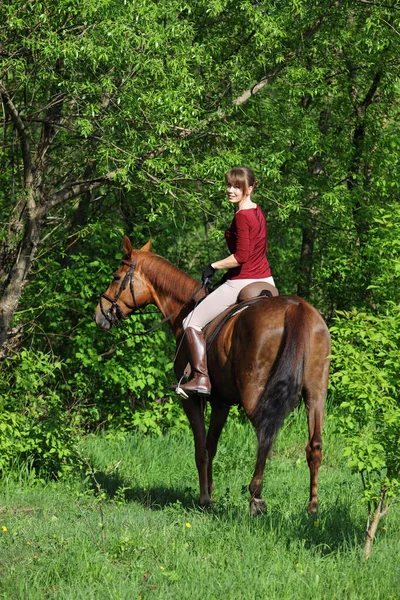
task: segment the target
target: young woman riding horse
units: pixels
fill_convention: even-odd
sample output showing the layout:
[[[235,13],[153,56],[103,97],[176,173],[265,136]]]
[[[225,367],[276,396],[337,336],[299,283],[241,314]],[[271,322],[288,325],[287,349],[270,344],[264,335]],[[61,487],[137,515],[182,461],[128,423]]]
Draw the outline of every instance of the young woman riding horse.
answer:
[[[195,457],[199,480],[201,506],[210,506],[213,487],[212,465],[220,435],[232,405],[240,404],[255,428],[258,441],[256,467],[249,486],[251,512],[256,515],[266,507],[262,495],[262,483],[266,460],[274,439],[285,417],[295,407],[302,395],[306,407],[309,431],[306,455],[310,473],[310,492],[308,512],[317,512],[317,495],[318,473],[322,458],[322,429],[329,368],[330,336],[325,323],[318,311],[301,298],[294,296],[278,296],[271,298],[261,297],[239,308],[231,318],[225,322],[208,350],[208,373],[211,383],[210,401],[211,409],[209,429],[206,433],[204,414],[205,405],[204,397],[191,393],[181,401],[192,428],[195,445]],[[125,256],[110,285],[96,308],[95,319],[98,326],[106,330],[126,318],[136,310],[149,304],[155,304],[170,325],[177,339],[181,338],[184,326],[200,323],[188,317],[202,298],[199,308],[206,302],[204,289],[198,282],[163,258],[151,252],[151,240],[139,250],[133,249],[130,240],[124,237]],[[197,361],[191,356],[180,356],[175,366],[177,378],[181,377],[188,360]],[[214,263],[212,268],[235,267],[234,259],[229,258]],[[239,219],[247,218],[246,211],[239,211]],[[232,202],[237,197],[232,189]],[[207,269],[204,278],[213,272]],[[220,303],[218,310],[224,309]]]
[[[253,172],[247,167],[237,167],[230,170],[225,176],[226,187],[229,201],[234,205],[235,215],[229,229],[225,233],[230,255],[223,259],[212,263],[203,271],[202,278],[203,282],[212,277],[217,269],[229,269],[225,277],[225,281],[220,287],[201,302],[186,318],[183,323],[193,377],[186,383],[180,384],[178,390],[188,394],[195,393],[208,395],[212,392],[208,374],[207,363],[206,343],[202,330],[215,317],[235,302],[242,288],[256,281],[261,281],[274,285],[266,254],[268,248],[267,239],[267,226],[264,214],[260,207],[252,201],[251,195],[256,186],[256,180]]]

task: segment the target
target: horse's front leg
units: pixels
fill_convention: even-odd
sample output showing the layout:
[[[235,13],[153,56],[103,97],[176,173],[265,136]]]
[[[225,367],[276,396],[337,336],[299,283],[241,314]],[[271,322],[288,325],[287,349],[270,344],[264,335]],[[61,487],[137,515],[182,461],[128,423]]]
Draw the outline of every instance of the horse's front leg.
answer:
[[[193,432],[195,448],[195,459],[199,478],[200,494],[200,498],[199,502],[201,507],[209,507],[211,503],[211,499],[208,484],[207,474],[208,464],[208,456],[204,413],[206,400],[196,395],[192,395],[187,399],[182,399],[182,406],[189,420]]]

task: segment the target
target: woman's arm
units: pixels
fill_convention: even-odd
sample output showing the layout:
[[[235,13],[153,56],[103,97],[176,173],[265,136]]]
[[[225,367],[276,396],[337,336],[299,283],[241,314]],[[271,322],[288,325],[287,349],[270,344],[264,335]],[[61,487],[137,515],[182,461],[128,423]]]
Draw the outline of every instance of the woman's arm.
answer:
[[[235,219],[237,232],[237,246],[235,254],[233,254],[219,261],[211,263],[211,266],[215,269],[230,269],[239,266],[248,260],[250,248],[250,228],[248,220],[244,214],[239,212],[235,215]]]
[[[233,254],[231,254],[231,255],[221,260],[211,263],[212,267],[217,270],[222,269],[228,269],[233,268],[239,266],[239,264],[235,258]]]

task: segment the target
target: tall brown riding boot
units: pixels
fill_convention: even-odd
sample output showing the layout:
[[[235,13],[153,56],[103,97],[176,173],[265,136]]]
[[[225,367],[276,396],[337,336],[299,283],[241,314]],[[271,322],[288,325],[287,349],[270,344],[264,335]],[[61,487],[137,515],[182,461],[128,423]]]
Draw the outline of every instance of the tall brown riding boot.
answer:
[[[185,332],[187,345],[189,352],[190,362],[192,369],[192,378],[187,382],[179,386],[180,390],[187,394],[192,394],[196,393],[206,395],[210,395],[211,391],[211,386],[208,374],[207,364],[206,343],[203,333],[193,328],[188,327]]]

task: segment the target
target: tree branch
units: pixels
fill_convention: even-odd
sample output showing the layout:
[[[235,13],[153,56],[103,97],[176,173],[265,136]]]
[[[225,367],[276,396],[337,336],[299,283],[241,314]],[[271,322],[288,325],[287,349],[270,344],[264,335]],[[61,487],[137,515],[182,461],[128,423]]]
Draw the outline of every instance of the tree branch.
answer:
[[[278,65],[271,69],[268,74],[250,88],[242,93],[239,97],[235,98],[232,102],[233,105],[238,106],[245,102],[264,87],[279,73],[283,70],[294,57],[298,54],[299,48],[292,50],[287,53],[283,61]],[[308,39],[312,37],[320,27],[324,19],[324,16],[320,16],[316,21],[303,35],[301,39]]]
[[[377,72],[372,83],[370,88],[367,93],[361,105],[362,105],[363,110],[366,110],[368,107],[373,101],[381,80],[381,73]]]
[[[378,6],[379,8],[383,7],[384,8],[388,8],[392,10],[400,10],[398,7],[391,5],[383,3],[378,2],[374,2],[367,0],[355,0],[359,3],[375,6]]]
[[[31,167],[30,147],[26,130],[18,111],[13,102],[7,89],[0,79],[0,94],[15,126],[20,136],[20,141],[24,166],[24,178],[26,183],[32,176]]]
[[[77,197],[86,192],[96,189],[113,180],[120,171],[116,170],[94,179],[74,182],[55,193],[49,196],[47,201],[37,209],[36,214],[40,219],[49,212],[53,208],[67,201]]]
[[[292,58],[296,55],[296,51],[290,51],[285,57],[284,61],[279,65],[270,70],[268,74],[253,86],[247,90],[242,93],[239,97],[235,98],[232,102],[233,105],[238,106],[244,103],[248,100],[264,87],[280,72],[285,68]]]

